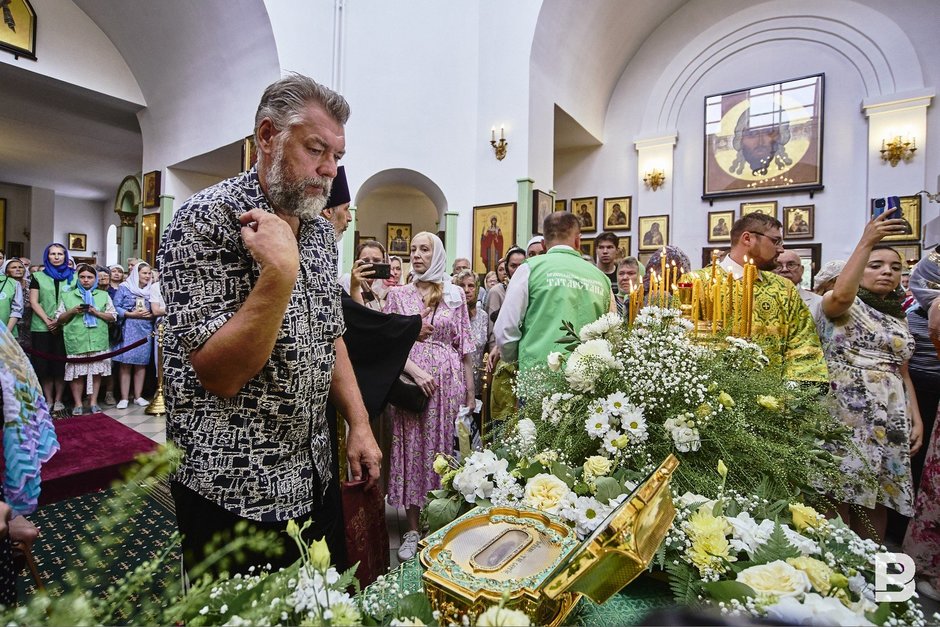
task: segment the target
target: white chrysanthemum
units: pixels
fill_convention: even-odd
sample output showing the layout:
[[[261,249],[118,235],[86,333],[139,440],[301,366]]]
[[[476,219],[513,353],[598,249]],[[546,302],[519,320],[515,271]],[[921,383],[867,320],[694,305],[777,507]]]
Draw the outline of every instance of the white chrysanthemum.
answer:
[[[551,371],[556,372],[560,370],[562,363],[562,354],[558,352],[550,352],[547,358],[548,367]]]
[[[593,497],[587,496],[583,496],[568,499],[559,511],[560,516],[574,524],[578,536],[582,539],[590,535],[612,510],[609,506],[603,504]]]
[[[618,369],[622,367],[612,353],[612,346],[606,339],[592,339],[576,347],[565,366],[565,377],[570,386],[576,391],[587,392],[593,390],[598,375],[606,369]]]
[[[587,432],[592,438],[603,438],[610,428],[610,417],[605,413],[598,414],[591,414],[585,422],[585,428]]]
[[[605,402],[608,412],[614,415],[621,416],[626,408],[630,406],[628,397],[623,393],[618,391],[610,394],[606,397]]]
[[[635,410],[628,413],[621,418],[621,424],[624,430],[630,437],[632,442],[645,442],[648,438],[647,422],[643,414],[642,409],[638,408],[632,408]]]
[[[623,320],[617,313],[608,313],[603,315],[595,321],[583,326],[579,334],[581,341],[586,342],[593,339],[601,338],[612,329],[621,325]]]
[[[613,456],[617,454],[621,451],[616,445],[615,441],[621,437],[622,433],[615,429],[611,428],[602,436],[602,449]]]

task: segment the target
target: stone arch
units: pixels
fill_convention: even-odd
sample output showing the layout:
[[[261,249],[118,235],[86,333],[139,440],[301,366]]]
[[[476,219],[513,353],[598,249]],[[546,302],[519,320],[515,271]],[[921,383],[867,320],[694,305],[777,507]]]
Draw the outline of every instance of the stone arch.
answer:
[[[438,185],[431,179],[425,175],[414,170],[403,168],[393,168],[378,172],[369,177],[358,189],[353,205],[359,205],[362,200],[379,188],[394,185],[401,185],[411,187],[425,194],[433,204],[437,212],[437,218],[440,225],[444,225],[444,218],[448,205],[446,197]]]

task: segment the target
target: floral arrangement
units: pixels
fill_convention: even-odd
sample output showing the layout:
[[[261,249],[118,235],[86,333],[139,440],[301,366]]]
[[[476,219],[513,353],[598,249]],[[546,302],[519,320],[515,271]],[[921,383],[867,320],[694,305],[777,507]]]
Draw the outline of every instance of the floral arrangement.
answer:
[[[688,493],[677,499],[677,518],[658,555],[657,562],[669,573],[672,590],[677,602],[694,605],[707,604],[728,615],[767,618],[786,624],[870,625],[877,624],[925,625],[923,613],[914,601],[876,604],[874,595],[875,555],[888,549],[871,540],[863,540],[839,520],[828,520],[813,508],[800,503],[772,502],[762,497],[722,491],[719,498],[712,500]],[[727,467],[719,461],[719,476],[727,478]]]
[[[678,454],[681,462],[672,484],[681,492],[716,495],[720,484],[712,469],[717,458],[743,469],[730,487],[743,493],[759,487],[774,500],[817,495],[812,486],[824,482],[835,486],[836,459],[821,448],[825,441],[844,441],[846,432],[820,404],[817,389],[783,382],[757,344],[731,337],[698,341],[678,310],[646,306],[628,327],[618,315],[607,314],[577,332],[568,326],[568,354],[550,353],[546,366],[521,374],[516,385],[522,408],[518,417],[503,424],[493,440],[499,446],[472,454],[461,464],[441,455],[434,466],[442,477],[442,489],[433,491],[426,512],[430,527],[434,530],[477,505],[525,505],[559,514],[586,536],[593,521],[600,520],[670,453]]]
[[[184,593],[181,589],[174,551],[179,549],[179,534],[175,534],[161,553],[135,568],[102,595],[90,592],[94,584],[104,580],[105,572],[69,570],[65,576],[71,588],[54,598],[46,591],[37,592],[18,608],[0,608],[0,621],[5,625],[109,625],[113,624],[260,625],[438,625],[438,616],[423,593],[404,594],[392,577],[382,577],[368,589],[371,594],[360,594],[354,566],[341,574],[331,564],[331,555],[324,540],[306,542],[303,534],[309,523],[302,527],[291,521],[286,531],[298,546],[301,558],[292,565],[277,571],[252,569],[248,576],[237,575],[213,578],[206,571],[221,566],[241,551],[264,552],[272,543],[274,533],[237,528],[235,538],[215,548],[207,560],[189,573],[193,585]],[[90,526],[100,542],[81,546],[88,564],[106,563],[108,550],[119,549],[122,539],[115,531],[138,510],[144,489],[165,477],[178,462],[179,452],[170,445],[140,458],[114,496],[106,500]],[[529,617],[500,603],[489,608],[476,618],[476,626],[529,625]]]

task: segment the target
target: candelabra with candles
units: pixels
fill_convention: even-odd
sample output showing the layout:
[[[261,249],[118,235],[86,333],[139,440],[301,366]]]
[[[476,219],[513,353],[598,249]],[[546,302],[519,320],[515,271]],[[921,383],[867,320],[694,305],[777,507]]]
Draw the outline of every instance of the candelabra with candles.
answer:
[[[650,275],[649,288],[644,295],[643,282],[635,286],[631,283],[629,294],[627,315],[628,323],[632,325],[640,309],[646,304],[680,309],[682,315],[693,323],[695,333],[712,334],[725,333],[738,337],[750,337],[752,332],[754,284],[759,274],[753,260],[745,257],[743,279],[737,282],[731,273],[719,273],[718,268],[718,255],[713,252],[710,276],[707,280],[694,276],[689,281],[679,282],[686,269],[676,266],[675,262],[668,262],[664,249],[659,269],[649,268]]]

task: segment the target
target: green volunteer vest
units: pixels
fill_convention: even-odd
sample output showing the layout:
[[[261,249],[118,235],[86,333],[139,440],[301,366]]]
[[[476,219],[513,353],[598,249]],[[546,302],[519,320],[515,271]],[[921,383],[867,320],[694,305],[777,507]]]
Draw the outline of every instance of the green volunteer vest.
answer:
[[[16,291],[17,280],[5,276],[0,282],[0,324],[6,326],[10,319],[12,311],[12,306]],[[18,326],[14,326],[12,330],[12,335],[18,338]]]
[[[54,318],[58,303],[55,290],[55,280],[46,274],[44,270],[33,274],[40,286],[39,293],[39,304],[49,318]],[[40,316],[33,314],[30,326],[30,330],[44,332],[49,330]],[[74,274],[71,282],[61,282],[59,288],[59,296],[60,298],[67,292],[74,289],[76,285],[76,278]]]
[[[63,328],[63,336],[67,355],[78,355],[88,353],[106,351],[109,347],[109,338],[108,323],[100,319],[96,319],[97,327],[86,327],[84,323],[84,314],[77,314]],[[66,311],[85,302],[76,288],[64,293],[62,298]],[[106,292],[95,289],[92,294],[94,305],[99,311],[103,311],[107,308],[108,296]]]
[[[529,258],[526,263],[530,268],[528,280],[528,304],[522,327],[522,334],[518,350],[520,371],[544,363],[549,353],[562,350],[557,341],[563,337],[562,322],[567,320],[577,330],[609,311],[611,298],[611,284],[606,275],[594,265],[581,258],[580,253],[573,250],[554,247],[547,254]]]

